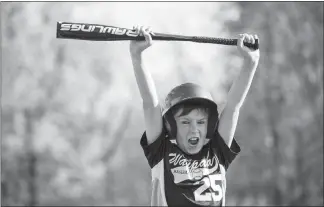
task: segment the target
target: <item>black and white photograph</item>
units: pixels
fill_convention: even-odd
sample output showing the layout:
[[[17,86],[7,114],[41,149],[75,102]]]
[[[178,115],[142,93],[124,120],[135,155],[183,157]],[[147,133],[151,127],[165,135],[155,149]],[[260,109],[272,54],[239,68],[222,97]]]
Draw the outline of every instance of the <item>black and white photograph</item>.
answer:
[[[149,1],[0,1],[1,49],[1,206],[323,206],[323,1]]]

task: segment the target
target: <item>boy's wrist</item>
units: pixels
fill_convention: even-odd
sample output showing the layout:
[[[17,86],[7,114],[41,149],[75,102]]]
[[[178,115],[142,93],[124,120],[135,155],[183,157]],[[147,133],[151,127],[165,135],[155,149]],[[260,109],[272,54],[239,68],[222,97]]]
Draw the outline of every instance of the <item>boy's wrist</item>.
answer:
[[[248,57],[245,57],[244,60],[244,64],[251,67],[254,67],[258,65],[259,59],[252,58]]]
[[[142,52],[132,51],[130,51],[130,52],[132,59],[135,59],[140,60],[142,56]]]

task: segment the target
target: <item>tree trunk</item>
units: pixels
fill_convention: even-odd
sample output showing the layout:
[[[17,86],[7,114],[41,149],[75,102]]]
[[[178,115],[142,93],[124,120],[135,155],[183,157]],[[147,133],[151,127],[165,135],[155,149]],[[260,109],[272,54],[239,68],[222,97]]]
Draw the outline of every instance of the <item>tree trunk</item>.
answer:
[[[280,168],[281,164],[280,161],[279,136],[276,129],[275,130],[275,126],[271,126],[272,130],[273,144],[273,168],[274,172],[273,177],[273,183],[275,184],[273,187],[273,197],[274,205],[282,205],[282,198],[279,186],[281,181],[280,176]]]
[[[273,91],[276,87],[271,87],[271,83],[266,82],[265,87],[265,93],[267,96],[265,99],[265,103],[267,107],[267,120],[268,118],[267,124],[269,124],[268,128],[270,129],[269,131],[273,140],[272,141],[273,164],[272,190],[272,199],[273,205],[281,205],[282,201],[281,193],[279,188],[280,176],[280,171],[279,173],[280,165],[280,151],[279,147],[280,145],[279,135],[276,128],[276,120],[280,114],[277,110],[281,107],[274,107],[279,104],[282,97],[272,96],[273,93],[279,93],[281,92]],[[273,55],[276,51],[275,40],[275,35],[273,31],[271,23],[275,22],[271,17],[271,13],[268,18],[266,29],[268,36],[267,45],[265,50],[268,57],[267,61],[269,61],[266,65],[270,66],[274,65],[275,59]],[[271,78],[274,78],[271,72],[277,69],[273,67],[271,68],[267,68],[270,79],[271,82]]]
[[[37,205],[37,199],[38,201],[37,194],[37,174],[36,170],[37,164],[37,157],[36,157],[33,145],[34,140],[33,139],[33,122],[34,122],[32,114],[30,110],[26,109],[24,113],[25,113],[25,117],[26,123],[25,121],[25,126],[26,132],[25,130],[26,136],[25,142],[26,150],[26,156],[28,164],[27,175],[27,182],[28,198],[27,205],[29,206],[33,206]]]

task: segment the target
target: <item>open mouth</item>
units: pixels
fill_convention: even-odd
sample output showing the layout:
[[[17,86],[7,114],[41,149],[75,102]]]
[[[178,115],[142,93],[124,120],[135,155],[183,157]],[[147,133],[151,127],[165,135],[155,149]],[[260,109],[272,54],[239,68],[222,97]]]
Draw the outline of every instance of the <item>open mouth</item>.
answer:
[[[194,146],[198,144],[199,140],[199,137],[193,137],[188,140],[189,144]]]

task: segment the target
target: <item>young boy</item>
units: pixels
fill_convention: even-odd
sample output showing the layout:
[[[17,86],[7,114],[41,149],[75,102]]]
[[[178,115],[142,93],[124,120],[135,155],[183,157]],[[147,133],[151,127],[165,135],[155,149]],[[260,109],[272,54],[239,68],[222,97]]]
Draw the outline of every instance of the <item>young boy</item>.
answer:
[[[240,110],[251,84],[259,59],[259,50],[251,50],[244,46],[243,42],[254,43],[258,37],[245,34],[239,36],[237,48],[244,59],[244,67],[235,81],[229,92],[226,106],[219,117],[217,105],[213,100],[211,94],[198,85],[191,83],[184,83],[174,88],[167,96],[165,102],[166,107],[162,112],[154,82],[149,71],[144,67],[142,54],[144,50],[152,45],[152,33],[149,28],[141,26],[133,28],[145,37],[145,41],[130,41],[130,51],[136,79],[142,98],[146,129],[140,142],[152,171],[152,189],[151,206],[172,206],[176,205],[187,206],[225,206],[226,180],[225,174],[229,166],[241,150],[234,138],[234,135]]]

